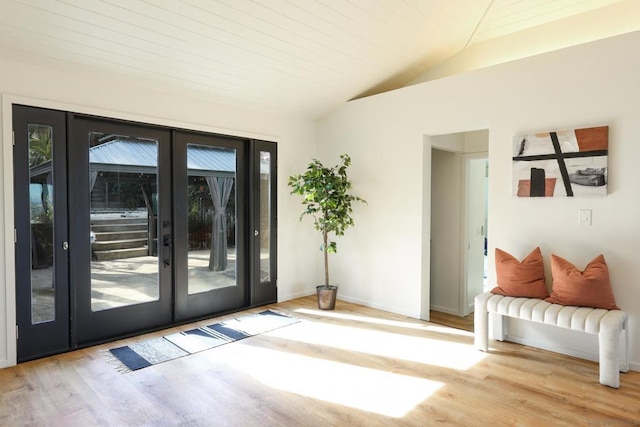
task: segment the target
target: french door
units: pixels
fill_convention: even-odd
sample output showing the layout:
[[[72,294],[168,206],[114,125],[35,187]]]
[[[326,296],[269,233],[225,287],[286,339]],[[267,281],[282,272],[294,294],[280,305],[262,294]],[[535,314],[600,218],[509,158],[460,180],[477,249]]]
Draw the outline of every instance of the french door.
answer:
[[[250,170],[248,175],[250,179],[251,209],[249,210],[251,217],[250,255],[248,259],[253,263],[249,266],[251,289],[251,305],[258,305],[277,301],[277,287],[276,283],[277,273],[277,211],[276,207],[277,193],[277,183],[276,179],[277,167],[277,155],[276,144],[263,141],[253,141],[251,148],[252,152],[249,158]]]
[[[170,131],[165,129],[78,116],[70,117],[69,177],[74,184],[68,195],[69,205],[71,268],[75,313],[73,326],[76,331],[77,344],[89,343],[169,324],[172,318],[172,246]]]
[[[176,264],[176,294],[175,315],[178,320],[202,316],[208,313],[240,308],[247,305],[248,295],[247,278],[248,239],[247,192],[247,163],[241,160],[246,158],[247,146],[239,139],[190,132],[176,131],[173,156],[174,168],[174,211],[176,244],[175,248]]]
[[[16,300],[17,340],[18,361],[22,361],[64,351],[70,347],[69,263],[67,216],[67,180],[66,169],[66,131],[65,114],[61,112],[20,106],[15,106],[13,110],[14,146],[14,191]]]
[[[182,131],[174,133],[173,157],[174,172],[173,181],[175,231],[176,283],[175,319],[180,320],[202,316],[210,313],[263,304],[276,301],[276,255],[277,251],[276,232],[276,144],[263,141],[251,141],[251,145],[240,139],[224,136]]]
[[[188,320],[276,301],[276,236],[275,194],[276,150],[273,143],[154,126],[14,105],[15,157],[16,276],[19,362]],[[50,147],[46,155],[40,155],[41,146]]]

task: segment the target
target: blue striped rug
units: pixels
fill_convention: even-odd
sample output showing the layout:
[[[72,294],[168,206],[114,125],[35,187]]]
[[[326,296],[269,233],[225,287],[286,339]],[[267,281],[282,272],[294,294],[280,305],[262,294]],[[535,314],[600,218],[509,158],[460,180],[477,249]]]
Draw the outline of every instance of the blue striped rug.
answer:
[[[107,356],[113,361],[119,371],[124,372],[130,372],[170,360],[209,349],[283,327],[300,321],[301,320],[270,310],[255,314],[251,314],[206,326],[138,342],[125,346],[110,349]]]

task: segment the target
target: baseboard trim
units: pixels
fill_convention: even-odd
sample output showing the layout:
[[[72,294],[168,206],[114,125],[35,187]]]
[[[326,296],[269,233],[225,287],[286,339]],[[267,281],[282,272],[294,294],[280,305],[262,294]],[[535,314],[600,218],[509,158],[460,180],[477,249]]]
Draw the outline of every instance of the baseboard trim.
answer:
[[[560,346],[547,342],[543,342],[522,337],[506,334],[505,341],[512,342],[541,349],[558,353],[591,361],[598,362],[598,354],[596,354],[572,348]]]
[[[539,341],[511,335],[507,334],[505,337],[505,341],[513,342],[515,343],[537,348],[544,350],[551,351],[569,356],[576,357],[580,359],[589,360],[598,363],[599,358],[598,354],[588,352],[575,349],[576,348],[565,347],[547,342]],[[629,361],[629,371],[640,372],[640,363]]]
[[[372,303],[369,301],[351,297],[347,295],[342,294],[338,290],[338,300],[343,300],[343,301],[364,306],[405,316],[417,319],[420,319],[420,311],[414,312],[407,312],[407,311],[394,306],[385,305]]]
[[[430,305],[430,310],[441,312],[447,314],[464,317],[456,310],[445,307],[433,305]]]
[[[303,291],[299,292],[290,294],[281,295],[283,294],[278,294],[278,302],[283,302],[299,298],[315,295],[316,293],[315,288],[312,290]]]
[[[594,353],[579,350],[572,348],[560,346],[546,342],[542,342],[525,338],[518,336],[514,336],[507,334],[505,337],[505,341],[513,342],[518,344],[525,345],[537,348],[587,360],[599,363],[599,355]],[[631,361],[629,363],[630,371],[640,372],[640,363]]]

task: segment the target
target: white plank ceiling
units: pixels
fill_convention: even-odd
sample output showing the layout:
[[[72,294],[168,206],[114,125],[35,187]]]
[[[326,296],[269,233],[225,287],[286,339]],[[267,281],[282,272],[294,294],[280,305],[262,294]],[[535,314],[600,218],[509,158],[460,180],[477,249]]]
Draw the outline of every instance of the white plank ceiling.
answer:
[[[133,82],[231,104],[317,118],[359,95],[402,87],[432,67],[473,44],[610,5],[622,0],[0,0],[0,56],[75,72],[96,72],[103,76],[125,77]]]

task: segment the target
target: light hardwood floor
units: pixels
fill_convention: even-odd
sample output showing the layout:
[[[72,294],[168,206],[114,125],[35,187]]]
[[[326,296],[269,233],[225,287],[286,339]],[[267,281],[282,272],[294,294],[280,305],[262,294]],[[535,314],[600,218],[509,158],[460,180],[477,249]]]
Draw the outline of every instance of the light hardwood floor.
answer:
[[[492,342],[488,355],[473,349],[471,333],[339,301],[335,311],[321,312],[315,306],[315,298],[308,297],[270,306],[304,320],[298,324],[130,373],[120,373],[103,357],[106,349],[152,336],[164,335],[166,331],[76,351],[0,370],[0,426],[42,425],[87,426],[93,425],[271,426],[459,426],[640,426],[640,372],[622,373],[620,389],[615,390],[598,384],[598,364],[516,344]],[[171,330],[179,330],[212,323],[211,319]],[[233,318],[241,313],[215,319]]]
[[[472,332],[474,331],[474,314],[472,313],[464,317],[458,316],[432,310],[430,312],[430,319],[432,323],[434,323],[458,329],[460,329]]]

